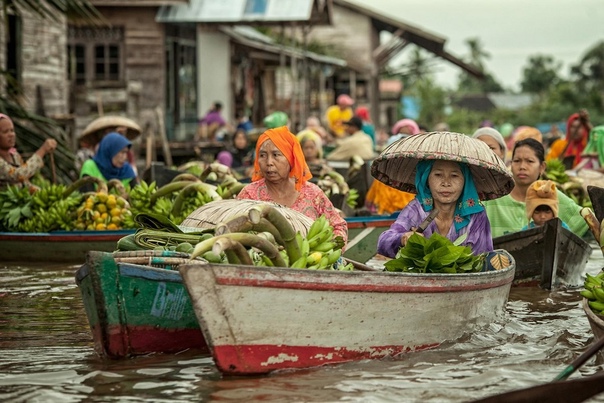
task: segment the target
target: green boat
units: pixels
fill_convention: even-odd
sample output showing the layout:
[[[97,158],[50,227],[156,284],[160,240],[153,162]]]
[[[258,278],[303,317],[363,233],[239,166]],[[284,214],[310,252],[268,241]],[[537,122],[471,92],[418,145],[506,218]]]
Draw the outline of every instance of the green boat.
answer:
[[[154,353],[174,353],[189,349],[199,349],[202,353],[208,351],[186,290],[183,285],[179,272],[174,270],[181,264],[188,260],[188,255],[177,252],[165,251],[121,252],[111,253],[92,251],[87,254],[85,264],[76,272],[76,281],[81,291],[85,309],[90,325],[96,352],[103,357],[117,358]]]

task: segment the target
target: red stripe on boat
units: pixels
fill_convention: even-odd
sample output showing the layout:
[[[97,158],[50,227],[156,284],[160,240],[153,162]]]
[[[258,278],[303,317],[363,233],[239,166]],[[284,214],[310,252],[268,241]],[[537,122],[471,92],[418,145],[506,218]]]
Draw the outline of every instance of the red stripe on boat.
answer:
[[[391,357],[404,353],[429,349],[437,347],[438,343],[419,346],[414,349],[402,346],[384,346],[354,349],[339,347],[297,346],[275,345],[240,345],[236,346],[228,345],[214,347],[213,357],[217,366],[223,373],[232,375],[259,374],[277,370],[314,367],[328,364],[341,363],[366,359],[371,359]]]

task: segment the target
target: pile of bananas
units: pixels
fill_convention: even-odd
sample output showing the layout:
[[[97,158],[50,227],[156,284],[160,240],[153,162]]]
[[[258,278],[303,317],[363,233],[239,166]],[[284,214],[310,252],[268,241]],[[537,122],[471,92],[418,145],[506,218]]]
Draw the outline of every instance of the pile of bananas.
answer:
[[[287,267],[303,269],[324,270],[353,270],[352,264],[344,265],[340,260],[343,244],[342,238],[338,236],[334,237],[333,228],[323,215],[313,223],[307,235],[294,230],[290,222],[272,206],[265,205],[250,209],[247,215],[239,215],[231,218],[226,222],[219,224],[215,227],[213,236],[197,244],[194,248],[191,258],[202,257],[212,263],[224,263],[276,267]]]
[[[590,307],[595,313],[600,315],[604,315],[604,271],[602,271],[595,276],[586,273],[586,278],[584,286],[586,288],[580,292],[581,296],[587,299]]]
[[[118,230],[124,227],[125,218],[131,216],[128,203],[123,197],[100,191],[95,194],[88,196],[83,204],[77,210],[77,216],[75,228],[79,230]]]
[[[19,189],[15,187],[11,187],[0,194],[0,201],[2,205],[0,216],[3,228],[9,231],[32,232],[47,232],[55,230],[74,230],[75,209],[81,202],[82,196],[72,187],[67,187],[61,184],[49,184],[32,194],[26,189]]]
[[[326,172],[317,182],[317,185],[326,195],[329,199],[333,195],[340,194],[345,195],[346,199],[345,200],[347,205],[352,209],[357,208],[357,200],[359,197],[359,192],[355,189],[350,189],[343,176],[334,170]]]
[[[290,268],[304,268],[312,270],[321,270],[332,269],[334,264],[338,261],[342,252],[341,248],[342,246],[335,241],[333,235],[333,228],[323,214],[320,218],[313,222],[306,237],[304,239],[299,232],[295,235],[303,239],[297,241],[301,244],[302,256],[297,260],[291,264]],[[340,270],[352,270],[351,263],[349,266],[339,267]]]
[[[574,201],[580,206],[589,207],[591,206],[591,202],[585,188],[583,186],[579,179],[575,178],[570,178],[562,161],[558,159],[553,159],[546,162],[546,169],[544,173],[544,179],[552,180],[556,184],[557,188]]]

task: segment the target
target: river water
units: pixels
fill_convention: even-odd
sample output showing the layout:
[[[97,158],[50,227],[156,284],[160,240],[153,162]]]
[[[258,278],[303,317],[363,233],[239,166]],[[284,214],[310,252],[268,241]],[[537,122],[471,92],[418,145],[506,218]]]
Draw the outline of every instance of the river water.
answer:
[[[98,402],[131,401],[178,402],[205,401],[319,402],[345,401],[350,402],[465,402],[503,392],[549,382],[568,364],[585,350],[593,338],[588,322],[580,306],[578,290],[548,292],[534,288],[512,288],[505,317],[501,321],[434,350],[412,353],[396,360],[366,361],[301,371],[246,378],[223,378],[214,366],[210,357],[186,352],[175,355],[155,355],[117,361],[103,360],[95,354],[79,290],[73,277],[78,266],[0,263],[0,401],[21,402]],[[604,259],[596,244],[586,272],[597,273],[604,265]],[[602,365],[592,358],[571,379],[590,375],[602,369]],[[604,401],[604,394],[590,401]]]

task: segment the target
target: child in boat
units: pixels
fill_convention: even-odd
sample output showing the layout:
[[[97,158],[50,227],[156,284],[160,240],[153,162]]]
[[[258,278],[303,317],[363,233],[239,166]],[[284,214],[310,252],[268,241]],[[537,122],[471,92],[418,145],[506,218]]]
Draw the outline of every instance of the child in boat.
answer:
[[[542,225],[546,222],[558,216],[558,199],[556,186],[552,181],[546,180],[537,180],[530,185],[526,194],[526,211],[529,224],[522,229],[524,230],[537,227]],[[562,221],[562,227],[568,229],[568,225]]]

